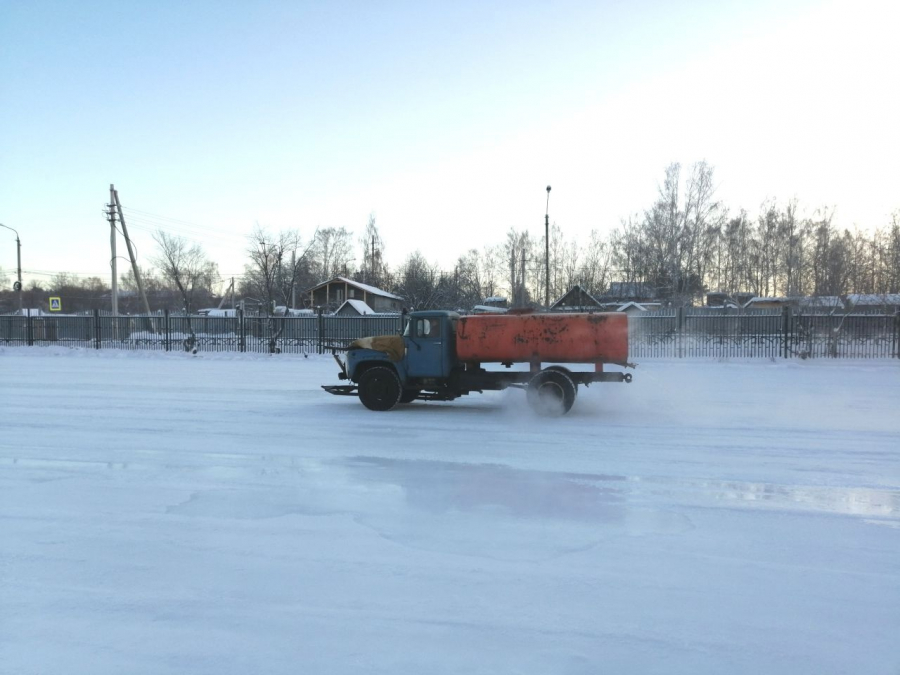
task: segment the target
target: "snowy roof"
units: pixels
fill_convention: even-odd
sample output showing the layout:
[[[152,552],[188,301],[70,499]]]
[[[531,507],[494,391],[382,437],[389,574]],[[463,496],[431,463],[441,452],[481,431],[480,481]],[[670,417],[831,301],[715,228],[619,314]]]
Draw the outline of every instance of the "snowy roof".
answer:
[[[338,276],[326,282],[320,283],[311,290],[314,290],[336,282],[340,282],[345,283],[370,294],[397,300],[403,300],[403,298],[378,288],[343,277]]]
[[[838,296],[813,296],[811,297],[801,297],[797,299],[800,306],[805,307],[823,307],[840,308],[844,306],[841,300]]]
[[[499,307],[486,305],[476,305],[472,308],[474,313],[487,313],[502,314],[507,313],[507,309]]]
[[[626,311],[631,308],[635,308],[641,311],[647,311],[647,307],[642,304],[633,301],[623,304],[616,309],[616,311],[621,312]]]
[[[335,313],[340,313],[343,308],[348,304],[353,308],[361,315],[375,314],[374,310],[367,304],[364,301],[356,299],[348,299],[337,309]]]
[[[592,295],[585,290],[581,285],[576,284],[554,302],[551,305],[551,309],[561,306],[569,299],[578,300],[586,300],[591,301],[587,304],[580,302],[578,306],[584,307],[599,306],[600,302]],[[570,308],[576,305],[565,305]]]
[[[217,317],[235,317],[237,314],[237,310],[233,309],[205,308],[197,311],[197,314],[202,316]]]
[[[848,304],[852,306],[862,305],[871,306],[900,305],[900,294],[851,294],[846,296]]]

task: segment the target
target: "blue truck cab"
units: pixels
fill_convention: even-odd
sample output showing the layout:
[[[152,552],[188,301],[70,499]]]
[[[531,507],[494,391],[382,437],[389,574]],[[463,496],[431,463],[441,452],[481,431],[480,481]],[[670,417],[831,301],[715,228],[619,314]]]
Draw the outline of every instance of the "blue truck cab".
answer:
[[[455,348],[457,313],[448,311],[423,311],[410,313],[406,322],[402,336],[379,338],[382,342],[393,339],[398,347],[402,342],[402,349],[393,348],[388,351],[366,348],[350,350],[347,355],[346,368],[347,379],[359,383],[366,370],[374,367],[393,368],[403,389],[420,390],[427,386],[435,386],[446,380],[457,365]],[[413,392],[406,392],[407,397]]]

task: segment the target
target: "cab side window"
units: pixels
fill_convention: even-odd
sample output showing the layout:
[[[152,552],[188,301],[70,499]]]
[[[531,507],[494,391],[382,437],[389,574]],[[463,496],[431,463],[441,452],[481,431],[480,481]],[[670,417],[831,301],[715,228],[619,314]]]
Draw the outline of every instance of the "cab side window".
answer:
[[[416,332],[419,337],[426,338],[434,338],[439,337],[439,320],[435,319],[417,319],[417,328]]]

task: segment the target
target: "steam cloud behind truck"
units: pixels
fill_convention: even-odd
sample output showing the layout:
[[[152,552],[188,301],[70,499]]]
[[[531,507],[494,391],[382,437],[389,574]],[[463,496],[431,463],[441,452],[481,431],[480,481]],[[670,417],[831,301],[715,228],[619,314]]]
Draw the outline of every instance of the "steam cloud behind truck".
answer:
[[[365,338],[351,343],[345,362],[335,356],[341,368],[339,378],[355,384],[322,386],[326,391],[338,395],[357,395],[368,409],[383,411],[414,400],[452,400],[470,393],[514,387],[524,389],[529,405],[540,415],[562,415],[570,410],[576,398],[579,384],[585,386],[595,382],[631,382],[631,375],[620,372],[604,372],[604,364],[628,365],[628,316],[620,313],[568,314],[539,313],[461,316],[449,311],[411,312],[402,335]],[[594,370],[577,371],[560,364],[591,364]],[[486,370],[482,364],[501,363],[507,370]],[[514,363],[528,363],[529,371],[509,370]]]

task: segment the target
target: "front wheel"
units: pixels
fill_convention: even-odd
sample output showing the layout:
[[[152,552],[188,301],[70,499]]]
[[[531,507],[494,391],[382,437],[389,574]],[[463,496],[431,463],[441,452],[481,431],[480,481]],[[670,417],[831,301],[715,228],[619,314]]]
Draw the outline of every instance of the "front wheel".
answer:
[[[386,411],[392,409],[400,400],[402,389],[399,378],[393,369],[385,366],[374,366],[364,371],[359,380],[359,399],[368,409],[376,411]]]
[[[529,381],[526,394],[529,405],[537,414],[544,416],[560,416],[566,414],[574,404],[577,392],[575,384],[569,376],[561,370],[549,368],[538,373]]]

